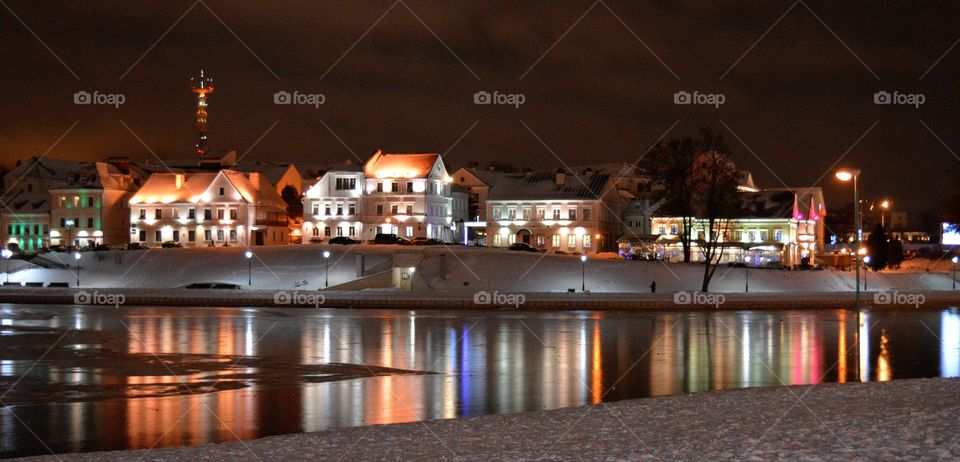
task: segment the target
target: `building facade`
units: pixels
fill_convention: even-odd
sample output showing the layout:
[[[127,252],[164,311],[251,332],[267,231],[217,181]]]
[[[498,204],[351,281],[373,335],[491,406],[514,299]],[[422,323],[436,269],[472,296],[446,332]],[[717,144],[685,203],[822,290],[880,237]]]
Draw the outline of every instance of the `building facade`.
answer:
[[[289,234],[286,207],[273,185],[258,173],[246,173],[228,170],[214,172],[154,173],[130,201],[130,242],[136,242],[151,246],[172,243],[188,246],[245,246],[283,244],[289,243]]]
[[[117,164],[102,162],[89,164],[85,169],[68,180],[64,186],[50,190],[50,244],[83,248],[101,245],[116,245],[128,243],[129,214],[128,201],[141,184],[142,176],[139,171],[125,164]]]
[[[494,247],[508,247],[515,242],[521,242],[546,251],[573,253],[593,253],[616,250],[616,240],[621,234],[621,217],[625,203],[617,188],[612,186],[610,176],[593,174],[576,175],[560,170],[553,174],[532,172],[502,175],[490,189],[486,206],[489,215],[487,221],[488,245]]]
[[[305,193],[304,205],[303,242],[317,242],[338,236],[347,236],[362,240],[372,240],[378,234],[394,234],[405,238],[426,237],[452,242],[456,239],[456,228],[453,218],[453,202],[450,178],[439,154],[406,154],[384,153],[378,149],[359,172],[337,170],[328,172]]]

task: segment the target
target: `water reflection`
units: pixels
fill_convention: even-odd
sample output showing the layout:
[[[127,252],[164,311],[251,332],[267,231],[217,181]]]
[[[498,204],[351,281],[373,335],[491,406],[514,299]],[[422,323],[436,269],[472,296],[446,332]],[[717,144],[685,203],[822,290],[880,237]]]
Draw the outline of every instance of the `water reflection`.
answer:
[[[0,452],[5,456],[45,453],[44,444],[59,452],[188,445],[331,428],[549,409],[630,398],[745,387],[855,381],[857,370],[864,380],[960,375],[960,313],[956,310],[885,312],[864,310],[859,317],[847,311],[484,313],[436,312],[192,309],[5,306],[0,312],[0,387],[6,407],[0,408]],[[329,363],[437,372],[430,375],[354,371],[341,377],[309,369]],[[32,364],[69,326],[79,330],[65,337],[40,363]]]

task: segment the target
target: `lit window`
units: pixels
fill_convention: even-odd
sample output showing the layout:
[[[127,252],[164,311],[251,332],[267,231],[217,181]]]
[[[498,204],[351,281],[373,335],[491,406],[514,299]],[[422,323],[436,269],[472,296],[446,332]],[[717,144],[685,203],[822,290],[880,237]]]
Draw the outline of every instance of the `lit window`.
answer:
[[[554,234],[551,238],[551,246],[554,248],[559,248],[560,246],[560,235]]]
[[[774,231],[774,240],[780,242],[782,241],[782,230],[778,229]]]
[[[575,249],[576,247],[576,235],[574,234],[569,234],[567,240],[567,247],[570,249]]]
[[[584,248],[590,248],[592,244],[591,240],[592,236],[588,235],[584,235],[582,239],[582,244]]]

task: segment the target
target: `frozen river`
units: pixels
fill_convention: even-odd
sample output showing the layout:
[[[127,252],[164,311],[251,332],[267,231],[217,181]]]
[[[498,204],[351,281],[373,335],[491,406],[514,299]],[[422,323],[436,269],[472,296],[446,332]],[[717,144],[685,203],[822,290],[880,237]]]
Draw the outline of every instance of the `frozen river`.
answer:
[[[311,310],[0,305],[0,456],[189,445],[343,427],[540,410],[632,398],[735,388],[863,380],[876,381],[915,377],[960,376],[960,310],[863,311],[859,324],[855,313],[842,310],[630,312],[494,312]],[[858,346],[857,337],[870,338]]]

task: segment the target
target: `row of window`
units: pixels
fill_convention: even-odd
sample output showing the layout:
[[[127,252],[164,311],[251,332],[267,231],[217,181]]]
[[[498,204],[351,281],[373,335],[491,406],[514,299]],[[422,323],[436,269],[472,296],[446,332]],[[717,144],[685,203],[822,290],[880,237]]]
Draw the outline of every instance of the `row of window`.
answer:
[[[402,190],[400,181],[385,182],[379,181],[375,185],[375,191],[379,193],[390,192],[398,193],[397,192],[415,193],[414,182],[410,181],[405,182],[405,185]],[[427,189],[427,193],[432,194],[440,194],[447,195],[450,193],[449,186],[435,181],[426,181]],[[388,185],[390,189],[386,189]]]
[[[537,207],[533,208],[521,208],[520,213],[521,219],[525,221],[531,221],[534,215],[538,221],[544,221],[547,216],[547,209],[542,207]],[[506,207],[504,215],[504,208],[500,207],[493,207],[493,217],[494,221],[499,221],[503,219],[512,221],[518,219],[518,209],[514,207]],[[550,219],[555,220],[562,220],[561,207],[553,207],[550,212]],[[572,207],[567,210],[566,220],[576,221],[578,216],[578,209]],[[582,209],[582,221],[590,221],[591,217],[591,209],[586,207]]]
[[[11,236],[28,236],[33,235],[38,236],[42,236],[46,234],[48,230],[47,224],[35,224],[31,225],[27,224],[8,224],[7,234]]]
[[[356,215],[356,203],[350,203],[346,204],[340,203],[335,204],[327,203],[323,203],[323,215],[327,216],[334,215],[334,214],[340,216],[344,215],[345,210],[347,215]],[[320,215],[320,210],[321,204],[315,202],[312,206],[312,215]]]
[[[577,248],[578,239],[582,245],[582,248],[587,249],[592,248],[592,236],[588,234],[580,236],[573,234],[566,235],[566,247],[569,249]],[[509,246],[517,241],[517,234],[506,234],[508,235],[495,234],[493,237],[493,247]],[[552,248],[561,248],[562,236],[558,234],[550,235],[550,243]],[[543,249],[546,245],[546,240],[547,236],[543,235],[535,235],[535,246]]]
[[[204,231],[204,241],[214,241],[214,237],[216,237],[215,241],[225,241],[228,236],[230,243],[238,240],[237,229],[230,229],[227,231],[223,229],[217,229],[215,232],[209,229]],[[196,230],[187,230],[187,242],[196,242]],[[172,230],[172,242],[181,242],[181,232],[178,230]],[[154,242],[163,242],[162,231],[157,229],[154,233]],[[147,230],[139,230],[139,241],[144,242],[147,240]]]
[[[742,242],[767,242],[769,237],[769,231],[756,229],[754,230],[736,230],[735,233],[736,240]],[[773,241],[782,242],[783,238],[783,233],[781,229],[775,229],[773,232]],[[679,234],[679,226],[675,224],[670,226],[670,234],[675,235]],[[691,239],[697,240],[700,235],[700,230],[694,228],[691,233]],[[662,235],[666,233],[666,225],[659,225],[658,229],[658,233]],[[726,230],[722,232],[724,238],[728,238],[728,233]]]
[[[352,237],[356,236],[356,226],[349,226],[347,227],[336,227],[336,236],[344,236],[344,230],[346,229],[347,236]],[[323,232],[323,237],[331,237],[332,228],[329,226],[325,226]],[[314,237],[320,237],[320,231],[319,227],[314,227],[312,232]]]
[[[65,208],[69,205],[75,208],[79,208],[82,206],[89,208],[95,208],[95,197],[86,197],[85,203],[82,201],[80,196],[73,196],[69,197],[65,196],[59,196],[59,208]]]
[[[83,223],[81,222],[80,218],[67,218],[63,217],[65,218],[60,218],[60,228],[67,228],[68,226],[67,221],[73,221],[73,227],[82,227]],[[95,219],[92,217],[88,217],[86,221],[86,228],[95,228]]]
[[[232,208],[228,209],[220,208],[216,210],[216,215],[218,220],[223,220],[229,213],[229,218],[235,221],[238,217],[238,209]],[[154,219],[159,220],[164,218],[163,209],[157,207],[153,212]],[[204,219],[209,220],[213,220],[213,209],[203,209]],[[196,209],[191,208],[187,210],[187,219],[196,219]],[[174,219],[180,219],[180,208],[173,208],[170,216]],[[147,209],[139,209],[139,220],[146,220],[148,215]]]

